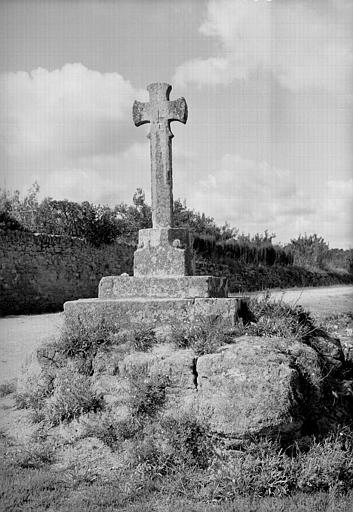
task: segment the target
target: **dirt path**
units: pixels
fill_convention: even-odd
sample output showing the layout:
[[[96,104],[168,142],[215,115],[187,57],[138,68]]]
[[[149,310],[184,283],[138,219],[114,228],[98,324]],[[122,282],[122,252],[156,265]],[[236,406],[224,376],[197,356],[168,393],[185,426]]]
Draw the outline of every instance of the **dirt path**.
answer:
[[[282,300],[291,305],[300,305],[305,309],[309,310],[316,316],[330,316],[339,313],[353,313],[353,286],[343,286],[315,288],[295,288],[283,290],[271,290],[270,295],[274,300]],[[259,295],[257,292],[250,295]]]
[[[22,365],[30,355],[42,342],[58,333],[63,320],[62,313],[55,313],[53,314],[31,315],[19,315],[0,318],[0,382],[4,382],[16,377]]]
[[[22,365],[30,355],[44,340],[57,334],[63,321],[62,312],[53,314],[11,316],[0,319],[0,383],[16,377]],[[313,313],[322,316],[345,312],[353,312],[353,286],[337,286],[335,287],[295,289],[271,291],[271,297],[276,300],[283,300],[291,304],[300,304]],[[260,295],[256,293],[250,295]]]

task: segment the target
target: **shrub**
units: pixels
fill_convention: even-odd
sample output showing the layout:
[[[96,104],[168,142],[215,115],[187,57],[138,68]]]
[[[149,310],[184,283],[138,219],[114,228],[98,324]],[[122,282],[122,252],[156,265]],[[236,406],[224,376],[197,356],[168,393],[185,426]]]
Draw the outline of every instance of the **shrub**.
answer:
[[[352,435],[348,436],[342,431],[337,434],[332,435],[320,442],[314,441],[308,452],[299,456],[298,487],[304,491],[308,492],[319,491],[326,491],[332,489],[338,489],[342,491],[346,491],[353,486],[353,448]]]
[[[166,417],[161,420],[160,424],[161,430],[160,434],[162,439],[165,444],[165,450],[168,454],[170,461],[176,468],[187,465],[201,469],[205,469],[208,465],[215,453],[213,447],[212,440],[206,426],[202,425],[193,417],[187,415],[183,415],[179,418],[171,417]]]
[[[243,327],[241,334],[270,337],[275,336],[291,338],[295,337],[303,341],[315,331],[310,315],[299,306],[291,306],[281,301],[271,301],[271,294],[266,294],[263,298],[250,300],[249,307],[257,320]]]
[[[98,324],[93,323],[91,319],[87,317],[82,320],[77,319],[67,318],[58,341],[52,344],[52,348],[56,350],[58,354],[65,358],[77,359],[82,361],[80,373],[90,374],[92,370],[91,366],[92,360],[96,354],[99,348],[104,348],[114,344],[114,337],[118,330],[116,326],[109,325],[103,320]]]
[[[55,447],[53,446],[53,442],[31,442],[21,446],[18,449],[13,455],[12,462],[16,465],[23,468],[31,468],[38,469],[48,464],[53,462],[54,458]]]
[[[65,420],[69,421],[82,414],[91,411],[97,411],[102,409],[104,405],[103,399],[92,390],[89,378],[78,373],[70,367],[60,369],[54,381],[54,391],[52,396],[45,401],[44,415],[46,420],[52,425],[56,425]]]
[[[44,468],[36,470],[31,469],[11,470],[7,470],[2,481],[0,496],[0,507],[2,511],[29,511],[54,510],[60,510],[60,505],[66,493],[66,486],[58,475],[51,472]]]
[[[166,399],[166,388],[169,383],[169,378],[166,376],[157,374],[150,376],[145,375],[138,369],[129,374],[130,390],[130,396],[128,405],[132,416],[139,418],[154,417],[159,411],[164,404]]]
[[[1,384],[0,385],[0,396],[1,398],[14,393],[16,390],[16,385],[15,381],[8,381],[10,382],[5,382]]]
[[[157,344],[156,343],[156,336],[155,331],[153,327],[146,326],[142,326],[142,327],[133,331],[133,348],[137,351],[147,352],[152,349],[153,345]]]
[[[236,450],[229,453],[223,453],[221,457],[214,459],[205,476],[208,483],[204,491],[205,497],[213,501],[234,499],[239,495],[266,496],[285,495],[295,488],[295,461],[285,454],[276,443],[264,439],[257,442],[249,442],[244,444],[242,450]]]
[[[101,412],[103,413],[91,415],[83,420],[82,423],[83,430],[80,438],[94,437],[100,440],[114,451],[119,447],[120,443],[128,439],[132,439],[141,429],[141,424],[136,421],[136,418],[130,417],[117,420],[111,412]]]
[[[171,339],[177,348],[192,348],[198,356],[215,352],[219,348],[224,344],[232,342],[233,335],[233,331],[223,326],[218,316],[213,316],[206,318],[197,318],[196,320],[185,322],[182,324],[172,326],[171,335]]]
[[[42,415],[41,411],[44,406],[45,399],[49,397],[53,390],[53,379],[47,375],[40,373],[32,373],[28,370],[23,377],[23,380],[20,391],[17,391],[15,395],[15,400],[16,406],[20,409],[32,409],[34,412],[34,418],[37,413],[40,419]]]

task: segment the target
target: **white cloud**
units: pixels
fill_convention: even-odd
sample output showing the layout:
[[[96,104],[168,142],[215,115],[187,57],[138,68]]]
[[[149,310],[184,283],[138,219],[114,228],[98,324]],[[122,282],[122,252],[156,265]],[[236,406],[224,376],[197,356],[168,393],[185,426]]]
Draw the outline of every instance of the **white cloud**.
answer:
[[[3,73],[0,77],[2,143],[1,148],[9,169],[6,176],[6,185],[10,188],[17,188],[24,191],[37,179],[45,195],[80,200],[88,199],[98,201],[118,193],[129,195],[120,199],[130,199],[129,184],[139,186],[142,158],[147,144],[132,144],[133,125],[131,111],[134,99],[147,100],[147,92],[135,90],[130,83],[117,73],[102,73],[88,69],[81,64],[65,64],[61,69],[50,71],[40,68],[30,72]]]
[[[131,203],[133,193],[138,186],[146,190],[146,198],[149,199],[150,179],[148,142],[145,143],[135,143],[120,153],[112,155],[99,155],[83,157],[77,160],[77,167],[59,166],[47,174],[39,173],[32,175],[32,181],[39,181],[41,188],[41,197],[52,196],[58,199],[67,199],[80,202],[88,200],[95,203],[99,202],[113,204],[123,201]]]
[[[353,14],[352,7],[345,2],[334,0],[303,2],[295,0],[288,2],[275,2],[247,0],[210,0],[208,4],[207,17],[199,30],[205,36],[214,38],[220,47],[219,54],[206,59],[196,59],[186,62],[177,68],[174,78],[179,87],[191,82],[201,85],[227,84],[236,79],[249,79],[255,73],[266,71],[271,72],[277,81],[284,87],[295,91],[306,88],[316,88],[336,93],[344,93],[351,96],[353,56],[353,44],[351,19]]]
[[[353,180],[339,180],[326,182],[319,194],[317,189],[303,189],[296,175],[288,170],[279,169],[264,162],[258,162],[243,158],[239,155],[227,154],[220,161],[216,170],[205,179],[198,181],[189,192],[193,207],[215,217],[218,223],[228,222],[246,233],[262,232],[266,229],[277,234],[278,240],[286,241],[304,233],[317,233],[330,242],[332,246],[346,247],[353,244]]]

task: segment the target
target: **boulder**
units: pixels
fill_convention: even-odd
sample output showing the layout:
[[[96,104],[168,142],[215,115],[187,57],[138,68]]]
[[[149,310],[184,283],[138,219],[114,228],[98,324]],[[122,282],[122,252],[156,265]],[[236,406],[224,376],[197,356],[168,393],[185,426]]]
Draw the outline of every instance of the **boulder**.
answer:
[[[318,413],[316,405],[320,404],[321,390],[321,371],[318,357],[313,349],[298,342],[286,339],[243,336],[233,344],[222,348],[216,353],[205,355],[198,358],[196,367],[198,391],[197,396],[197,413],[199,418],[207,421],[212,431],[225,436],[239,439],[249,435],[264,435],[294,438],[300,434],[302,428],[314,411]]]
[[[341,339],[342,346],[344,355],[345,356],[345,360],[351,364],[353,364],[353,337],[351,336],[342,336]]]
[[[166,391],[167,397],[166,409],[172,410],[179,409],[189,411],[196,395],[196,377],[194,371],[196,361],[194,352],[189,349],[176,349],[172,344],[157,344],[148,352],[134,352],[115,360],[115,372],[110,372],[111,368],[108,363],[106,374],[99,371],[95,372],[92,378],[94,389],[102,394],[107,403],[112,404],[115,408],[128,402],[131,379],[140,378],[166,377],[168,383]]]
[[[339,339],[329,336],[315,336],[310,339],[310,346],[317,352],[322,356],[324,364],[327,370],[334,371],[339,370],[342,366],[345,359],[343,350]]]

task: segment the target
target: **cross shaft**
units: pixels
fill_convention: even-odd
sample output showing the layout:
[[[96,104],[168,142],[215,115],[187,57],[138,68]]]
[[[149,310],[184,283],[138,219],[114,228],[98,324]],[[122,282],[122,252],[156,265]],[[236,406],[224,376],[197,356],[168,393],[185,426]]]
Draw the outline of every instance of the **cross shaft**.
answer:
[[[179,121],[185,124],[187,120],[187,105],[184,97],[173,101],[169,101],[169,97],[172,86],[166,83],[152,83],[147,88],[150,97],[150,101],[146,103],[135,101],[133,107],[133,120],[136,126],[139,126],[146,123],[150,123],[150,132],[148,136],[150,140],[151,168],[152,223],[154,228],[167,227],[173,227],[173,199],[172,166],[172,141],[173,135],[170,129],[170,121]]]

